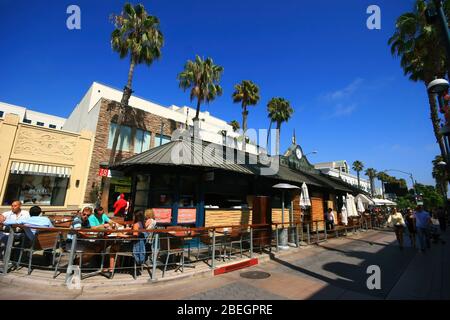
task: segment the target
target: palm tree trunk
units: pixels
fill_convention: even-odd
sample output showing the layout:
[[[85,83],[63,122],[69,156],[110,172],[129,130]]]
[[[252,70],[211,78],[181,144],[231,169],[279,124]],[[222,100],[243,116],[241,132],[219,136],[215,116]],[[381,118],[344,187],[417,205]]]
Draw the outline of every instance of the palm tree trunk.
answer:
[[[281,126],[281,122],[277,122],[276,140],[276,153],[277,155],[281,154],[279,153],[280,147],[280,134]]]
[[[373,197],[374,195],[374,191],[375,193],[374,188],[374,177],[372,176],[368,178],[370,179],[371,192],[371,196]]]
[[[267,153],[269,153],[269,137],[271,129],[271,127],[273,122],[271,119],[269,126],[268,132],[267,135],[267,139],[266,143]]]
[[[439,133],[440,128],[439,124],[440,120],[439,120],[437,108],[435,95],[431,93],[428,92],[428,96],[430,109],[430,116],[432,123],[434,134],[436,138],[436,140],[439,146],[441,154],[444,159],[446,159],[445,154],[445,148],[443,138],[440,132]]]
[[[198,98],[196,110],[196,114],[193,120],[194,129],[193,136],[194,138],[198,136],[199,134],[199,114],[200,110],[201,102],[200,98]]]
[[[113,143],[110,155],[108,164],[108,168],[111,168],[115,163],[116,150],[117,148],[121,127],[124,121],[125,115],[125,109],[129,102],[132,92],[131,86],[135,65],[134,59],[132,57],[130,64],[129,72],[128,75],[127,84],[124,88],[120,106],[119,109],[119,113],[116,130],[114,136]],[[103,177],[103,184],[101,204],[105,211],[108,212],[108,203],[110,184],[110,179],[107,177]]]
[[[247,150],[246,149],[246,140],[247,122],[247,118],[248,112],[246,108],[246,106],[243,102],[242,106],[243,110],[242,114],[243,116],[242,126],[243,128],[243,142],[242,147],[243,145],[243,151]]]
[[[361,172],[357,171],[357,175],[358,185],[358,189],[360,189],[360,173]]]

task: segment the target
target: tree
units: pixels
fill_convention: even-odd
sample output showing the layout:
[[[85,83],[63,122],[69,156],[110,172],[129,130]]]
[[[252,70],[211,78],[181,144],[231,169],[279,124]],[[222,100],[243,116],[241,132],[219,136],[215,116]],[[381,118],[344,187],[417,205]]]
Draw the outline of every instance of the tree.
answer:
[[[378,180],[380,180],[382,187],[382,195],[384,199],[384,184],[386,181],[387,183],[390,178],[390,176],[384,172],[378,172],[376,176]]]
[[[444,166],[440,165],[437,164],[440,162],[445,162],[443,157],[439,155],[438,154],[432,162],[433,166],[432,173],[432,175],[436,182],[436,187],[441,193],[445,197],[447,197],[448,187],[447,180],[448,182],[447,177],[445,165]]]
[[[112,16],[114,24],[116,29],[111,33],[111,45],[113,50],[119,53],[121,59],[129,57],[130,61],[127,84],[124,88],[120,106],[118,119],[109,160],[109,167],[113,166],[115,162],[115,156],[120,133],[125,116],[125,110],[128,105],[132,92],[132,82],[135,66],[139,64],[145,64],[149,66],[161,56],[161,50],[164,41],[163,36],[159,28],[159,18],[148,14],[143,5],[139,4],[134,6],[129,3],[126,3],[121,14]],[[110,182],[108,178],[104,178],[102,196],[102,206],[108,209],[108,195]]]
[[[391,47],[391,53],[395,56],[400,56],[400,64],[403,69],[405,75],[408,75],[410,80],[415,82],[419,81],[424,83],[426,88],[435,76],[442,77],[446,74],[446,58],[444,48],[440,34],[440,30],[433,25],[428,24],[426,17],[427,4],[425,0],[416,0],[413,11],[402,14],[396,21],[396,29],[393,35],[388,42]],[[438,143],[442,156],[445,156],[445,149],[443,140],[439,130],[440,128],[435,96],[427,91],[431,118],[434,134]],[[444,0],[444,7],[447,17],[449,17],[450,9],[450,0]]]
[[[223,72],[223,67],[214,64],[213,60],[209,57],[205,60],[200,57],[197,54],[194,61],[188,60],[186,63],[182,72],[178,74],[177,78],[179,81],[179,87],[186,91],[187,89],[191,89],[190,94],[190,101],[197,100],[196,114],[194,118],[194,135],[198,133],[198,126],[200,107],[202,103],[209,103],[222,94],[222,89],[219,84],[221,76]]]
[[[357,172],[358,187],[360,190],[360,171],[362,171],[364,167],[363,163],[361,161],[357,160],[353,162],[352,169]]]
[[[280,137],[281,125],[283,122],[287,122],[291,117],[294,111],[290,104],[290,102],[284,99],[285,98],[275,97],[270,100],[267,106],[268,116],[271,121],[277,124],[276,139],[276,154],[279,154]]]
[[[441,206],[444,207],[445,203],[445,201],[443,195],[433,186],[425,185],[417,183],[416,186],[417,193],[422,196],[425,208],[429,209],[434,209]]]
[[[238,121],[234,120],[230,121],[228,124],[232,127],[233,131],[233,132],[237,132],[240,128],[240,125]]]
[[[374,196],[375,192],[375,187],[374,180],[377,174],[377,171],[373,168],[369,168],[365,170],[365,174],[369,177],[371,189],[371,193],[372,197]]]
[[[248,112],[247,107],[256,105],[259,101],[260,98],[259,93],[259,88],[256,84],[249,80],[243,80],[240,84],[236,84],[234,87],[235,90],[232,96],[234,104],[235,103],[241,102],[242,111],[242,115],[243,141],[243,150],[246,151],[246,142],[247,120]]]

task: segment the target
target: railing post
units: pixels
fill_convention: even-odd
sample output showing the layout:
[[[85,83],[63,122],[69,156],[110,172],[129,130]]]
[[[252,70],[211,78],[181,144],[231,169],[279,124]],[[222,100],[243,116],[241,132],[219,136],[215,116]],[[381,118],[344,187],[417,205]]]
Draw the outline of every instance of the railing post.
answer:
[[[307,223],[307,242],[309,246],[311,244],[310,231],[310,225],[311,224]]]
[[[154,280],[156,279],[156,274],[157,260],[159,248],[160,247],[159,244],[160,239],[159,238],[159,233],[154,233],[153,245],[152,252],[152,274],[151,279]]]
[[[279,225],[275,224],[276,228],[276,252],[280,251],[279,250],[278,245],[279,245],[278,230],[278,226]]]
[[[76,248],[77,237],[77,233],[74,233],[73,236],[72,240],[71,247],[70,251],[68,264],[66,272],[65,281],[65,282],[68,287],[70,278],[72,276],[73,270],[73,262],[75,254]],[[81,274],[81,269],[80,272]]]
[[[327,230],[325,222],[324,223],[324,239],[327,240]]]
[[[215,238],[215,228],[213,229],[212,242],[212,256],[211,269],[214,269],[215,265],[215,245],[216,247]]]
[[[295,228],[296,226],[296,247],[298,248],[300,246],[299,237],[299,223],[296,223]]]
[[[13,227],[10,227],[10,229],[11,229],[8,237],[7,244],[5,250],[4,259],[4,268],[3,273],[5,276],[8,272],[9,268],[9,263],[11,255],[12,247],[14,240],[14,232]]]
[[[318,221],[316,221],[316,243],[319,243],[319,234]]]
[[[250,258],[254,257],[253,256],[253,228],[254,227],[250,226]]]

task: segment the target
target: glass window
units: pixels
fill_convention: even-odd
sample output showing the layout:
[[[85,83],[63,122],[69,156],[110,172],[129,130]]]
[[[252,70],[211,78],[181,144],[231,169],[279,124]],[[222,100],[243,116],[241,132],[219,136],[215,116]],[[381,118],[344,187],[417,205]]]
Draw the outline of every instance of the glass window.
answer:
[[[9,177],[4,199],[3,200],[3,205],[9,205],[13,200],[17,199],[26,205],[39,205],[62,206],[64,205],[66,193],[68,185],[68,178],[62,178],[51,176],[34,175],[10,174]]]
[[[49,128],[56,129],[56,125],[51,124],[50,123]]]
[[[0,111],[0,117],[3,117],[4,113],[3,111]]]
[[[33,123],[32,122],[32,121],[28,119],[24,119],[23,122],[29,124]]]
[[[116,150],[125,151],[129,151],[130,147],[131,127],[127,126],[121,126],[117,148]],[[108,142],[108,149],[112,149],[115,132],[116,132],[117,124],[113,123],[110,123],[109,137]]]
[[[40,126],[44,126],[44,123],[42,122],[37,122],[37,125]]]
[[[155,134],[154,148],[155,147],[159,147],[157,146],[163,145],[171,141],[171,138],[172,137],[163,135],[161,140],[161,135],[157,134]]]
[[[134,152],[136,153],[140,153],[146,151],[150,149],[150,145],[151,133],[147,131],[139,129],[136,129],[136,133],[134,147]]]

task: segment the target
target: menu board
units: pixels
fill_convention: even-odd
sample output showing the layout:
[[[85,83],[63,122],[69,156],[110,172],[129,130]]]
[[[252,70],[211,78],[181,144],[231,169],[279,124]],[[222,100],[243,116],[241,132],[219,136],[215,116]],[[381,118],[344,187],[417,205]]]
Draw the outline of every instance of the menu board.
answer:
[[[192,224],[196,222],[196,209],[194,208],[179,208],[178,211],[178,219],[177,223],[180,224]]]
[[[172,209],[170,208],[153,208],[153,210],[156,222],[159,223],[171,223]]]

